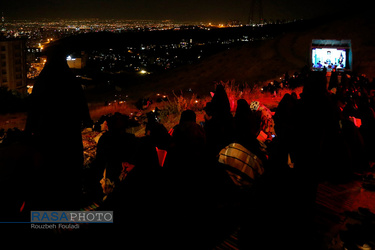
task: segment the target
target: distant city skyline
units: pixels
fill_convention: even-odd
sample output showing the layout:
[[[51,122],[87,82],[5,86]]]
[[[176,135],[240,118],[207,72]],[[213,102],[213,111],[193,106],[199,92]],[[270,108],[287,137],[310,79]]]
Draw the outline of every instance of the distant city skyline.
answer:
[[[105,19],[109,18],[138,20],[139,19],[151,19],[160,20],[169,19],[179,21],[184,21],[225,22],[231,20],[238,20],[243,23],[247,23],[249,16],[252,0],[235,0],[237,1],[211,0],[202,1],[194,0],[185,1],[159,0],[93,0],[89,1],[85,0],[42,0],[36,1],[17,0],[13,1],[1,1],[0,6],[0,12],[4,12],[5,18],[10,19],[27,19],[50,18],[96,18]],[[308,0],[304,1],[290,0],[262,0],[263,17],[266,19],[307,19],[341,11],[345,15],[350,13],[344,9],[346,8],[350,9],[346,0],[336,4],[327,4],[327,2],[322,0]]]

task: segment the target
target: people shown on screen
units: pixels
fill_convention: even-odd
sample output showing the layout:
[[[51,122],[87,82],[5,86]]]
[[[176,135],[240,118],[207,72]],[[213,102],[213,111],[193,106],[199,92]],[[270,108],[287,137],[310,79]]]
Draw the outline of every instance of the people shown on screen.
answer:
[[[333,49],[323,48],[321,49],[313,49],[312,54],[312,60],[313,68],[322,69],[322,68],[333,69],[342,69],[346,67],[345,63],[346,59],[345,60],[346,55],[345,51],[332,48]]]

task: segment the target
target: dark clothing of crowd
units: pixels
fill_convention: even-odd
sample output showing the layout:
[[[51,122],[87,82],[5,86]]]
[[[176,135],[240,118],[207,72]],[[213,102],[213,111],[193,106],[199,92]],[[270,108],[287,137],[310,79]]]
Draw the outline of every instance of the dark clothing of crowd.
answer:
[[[317,249],[315,245],[314,211],[318,184],[323,181],[342,182],[350,180],[352,173],[368,169],[368,161],[373,160],[374,138],[374,83],[366,82],[364,78],[352,76],[349,80],[344,74],[339,84],[334,74],[328,87],[326,76],[320,72],[310,72],[304,82],[304,89],[299,100],[295,94],[286,94],[281,101],[274,116],[276,136],[272,141],[267,141],[267,149],[262,148],[257,138],[260,131],[260,113],[251,110],[247,101],[242,99],[238,100],[236,114],[232,115],[228,98],[223,85],[217,85],[215,95],[205,108],[205,122],[203,127],[196,123],[196,115],[191,109],[182,112],[179,124],[175,126],[171,135],[159,121],[149,116],[145,136],[139,139],[125,131],[129,123],[127,116],[117,114],[107,119],[108,129],[99,140],[96,160],[93,166],[98,184],[106,168],[107,177],[115,183],[113,191],[106,196],[99,209],[114,211],[114,224],[102,231],[95,226],[88,229],[88,235],[96,233],[109,240],[118,242],[122,246],[137,244],[140,248],[148,246],[178,249],[201,249],[213,248],[239,227],[239,245],[241,249]],[[35,86],[34,103],[29,116],[27,130],[33,136],[39,159],[35,159],[40,167],[39,174],[54,188],[49,191],[40,191],[40,199],[47,199],[49,195],[59,194],[53,205],[63,203],[69,204],[78,198],[79,170],[82,165],[82,142],[80,132],[82,122],[87,120],[87,111],[81,89],[73,84],[66,87],[61,94],[50,96],[50,88],[59,93],[60,87],[47,85],[53,75],[60,74],[66,76],[56,82],[74,82],[72,75],[66,70],[65,63],[54,69],[52,62]],[[237,187],[228,174],[226,166],[218,162],[218,157],[222,149],[232,143],[238,143],[260,159],[265,171],[250,187]],[[66,158],[55,162],[52,148],[55,138],[50,137],[57,130],[62,131],[62,140],[66,140],[70,146],[59,148]],[[350,121],[349,115],[362,119],[362,125],[359,129]],[[158,148],[167,152],[162,167]],[[134,166],[120,181],[119,176],[124,174],[124,166]],[[70,96],[67,106],[60,106],[66,96]],[[336,95],[330,91],[333,87],[337,90]],[[43,183],[37,187],[42,190]]]
[[[36,166],[33,187],[36,189],[30,194],[35,196],[32,199],[34,209],[38,208],[46,210],[79,208],[81,188],[81,175],[83,160],[83,149],[81,132],[83,124],[87,124],[91,121],[87,105],[81,85],[76,80],[75,76],[68,67],[63,50],[59,47],[48,52],[47,57],[47,62],[33,88],[25,131],[31,137],[31,149],[35,152],[34,163]]]

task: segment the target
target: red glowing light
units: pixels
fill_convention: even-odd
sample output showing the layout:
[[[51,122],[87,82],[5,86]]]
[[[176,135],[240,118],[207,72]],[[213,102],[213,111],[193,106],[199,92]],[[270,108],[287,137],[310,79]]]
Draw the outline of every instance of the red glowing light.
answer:
[[[156,147],[155,147],[156,149],[159,161],[159,165],[162,167],[163,167],[167,153],[167,151],[165,150],[159,149]]]
[[[25,206],[25,201],[24,201],[20,208],[20,212],[22,212]]]

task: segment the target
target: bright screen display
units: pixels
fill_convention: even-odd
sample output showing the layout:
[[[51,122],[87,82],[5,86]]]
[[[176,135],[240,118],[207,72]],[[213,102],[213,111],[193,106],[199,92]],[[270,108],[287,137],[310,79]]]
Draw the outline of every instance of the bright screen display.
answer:
[[[313,68],[323,68],[325,67],[331,69],[335,68],[338,69],[342,69],[346,68],[346,50],[342,49],[330,48],[313,48],[312,51],[312,62]]]

